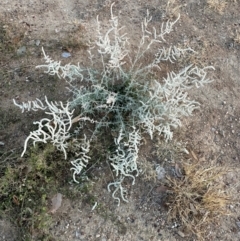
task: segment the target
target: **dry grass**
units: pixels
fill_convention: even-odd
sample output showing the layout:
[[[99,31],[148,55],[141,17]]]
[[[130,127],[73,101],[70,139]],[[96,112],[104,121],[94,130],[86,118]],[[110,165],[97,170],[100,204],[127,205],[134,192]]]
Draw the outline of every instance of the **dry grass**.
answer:
[[[226,6],[227,6],[227,1],[225,0],[207,0],[207,3],[209,7],[220,14],[223,14]]]
[[[235,43],[240,44],[240,34],[237,30],[235,34],[233,41],[234,40]]]
[[[180,10],[182,6],[183,5],[178,5],[175,0],[168,0],[167,3],[165,11],[166,11],[166,15],[169,19],[173,19],[177,17],[178,17],[179,13],[180,15]]]
[[[157,177],[156,168],[154,164],[150,162],[145,158],[142,157],[140,162],[139,163],[139,167],[141,170],[141,175],[144,181],[153,181],[151,182],[156,183],[157,179]]]
[[[227,193],[224,187],[224,175],[231,171],[226,167],[222,167],[212,163],[208,164],[197,161],[192,162],[186,163],[182,166],[183,176],[178,178],[169,177],[170,194],[168,199],[169,211],[169,219],[180,220],[183,225],[186,229],[185,231],[194,233],[200,240],[204,240],[206,236],[208,228],[211,224],[216,224],[220,218],[226,215],[230,215],[230,211],[228,209],[228,204],[232,203],[231,193]]]

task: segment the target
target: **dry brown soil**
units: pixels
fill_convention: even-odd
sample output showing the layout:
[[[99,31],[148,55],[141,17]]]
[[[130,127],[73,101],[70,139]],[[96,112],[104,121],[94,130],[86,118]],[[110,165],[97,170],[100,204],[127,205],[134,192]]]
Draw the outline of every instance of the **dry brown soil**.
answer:
[[[197,1],[193,0],[185,1],[180,0],[172,1],[147,0],[123,1],[116,0],[114,10],[130,39],[131,48],[136,48],[141,32],[140,24],[148,9],[153,17],[152,21],[156,27],[160,27],[162,22],[181,14],[180,21],[176,24],[175,31],[166,39],[169,43],[189,46],[199,52],[189,60],[200,66],[213,65],[216,70],[210,74],[214,82],[191,92],[191,96],[201,103],[201,108],[189,120],[183,120],[183,126],[178,132],[181,138],[196,154],[199,158],[206,162],[214,160],[221,164],[227,164],[236,168],[240,168],[240,61],[240,1]],[[111,0],[67,0],[1,0],[0,7],[1,27],[9,32],[14,49],[1,49],[0,70],[0,148],[2,152],[12,149],[22,150],[24,141],[32,127],[32,121],[40,118],[41,114],[37,113],[22,114],[13,104],[12,99],[16,98],[19,102],[47,96],[52,100],[66,100],[68,96],[64,81],[48,78],[39,70],[35,70],[35,66],[43,63],[41,52],[41,46],[54,59],[68,62],[84,64],[88,40],[94,39],[95,31],[96,15],[107,26],[110,13]],[[129,186],[129,203],[123,203],[118,207],[107,190],[108,177],[100,173],[109,172],[109,168],[99,167],[95,171],[97,180],[93,181],[93,194],[103,211],[92,210],[92,206],[83,200],[73,201],[63,197],[63,203],[61,207],[53,216],[53,222],[50,229],[55,240],[64,241],[90,240],[111,241],[154,241],[195,240],[191,235],[184,235],[178,232],[182,228],[166,221],[166,210],[156,200],[155,194],[150,190],[158,184],[143,181],[140,177],[134,187]],[[217,228],[209,229],[209,234],[206,240],[240,240],[240,231],[236,224],[236,218],[223,218]],[[0,240],[18,240],[17,235],[10,223],[5,220],[0,221]],[[240,177],[237,171],[228,178],[227,188],[234,188],[237,194],[240,190],[239,182]],[[155,143],[149,143],[142,158],[161,163],[152,153]],[[70,45],[72,57],[65,59],[61,58],[62,48]],[[239,194],[236,203],[229,207],[232,211],[240,216]]]

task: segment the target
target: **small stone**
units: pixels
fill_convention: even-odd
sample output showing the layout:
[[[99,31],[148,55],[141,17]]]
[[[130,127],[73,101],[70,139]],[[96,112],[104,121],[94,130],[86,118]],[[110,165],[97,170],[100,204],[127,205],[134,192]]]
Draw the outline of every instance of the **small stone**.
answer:
[[[80,234],[77,230],[75,233],[75,237],[77,238],[80,237]]]
[[[17,55],[20,56],[24,55],[26,52],[26,46],[24,46],[20,47],[17,51]]]
[[[71,54],[68,52],[63,52],[62,55],[63,58],[66,58],[71,57]]]
[[[165,169],[159,165],[158,165],[156,169],[157,177],[158,180],[160,180],[164,178],[166,173]]]
[[[35,44],[37,45],[35,46],[39,46],[39,45],[41,41],[40,40],[36,40]]]
[[[180,237],[184,238],[185,236],[185,234],[183,232],[179,231],[177,231],[177,233]]]
[[[237,221],[236,224],[238,227],[239,229],[240,227],[240,221]]]

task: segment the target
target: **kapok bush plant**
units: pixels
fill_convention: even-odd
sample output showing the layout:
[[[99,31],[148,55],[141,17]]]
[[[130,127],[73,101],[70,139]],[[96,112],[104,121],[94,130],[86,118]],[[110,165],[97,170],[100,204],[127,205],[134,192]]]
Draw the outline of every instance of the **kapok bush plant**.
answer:
[[[56,148],[64,153],[65,159],[68,159],[68,151],[70,147],[75,150],[74,159],[71,163],[74,181],[78,182],[77,177],[89,163],[90,158],[89,153],[92,141],[96,139],[103,128],[108,128],[110,133],[119,133],[111,136],[116,149],[106,157],[112,166],[116,179],[108,185],[109,192],[114,187],[113,196],[120,204],[120,198],[126,202],[126,190],[122,184],[126,178],[131,178],[134,185],[135,178],[139,173],[138,163],[137,165],[139,149],[143,134],[147,132],[152,139],[155,133],[163,136],[166,141],[171,141],[173,134],[173,129],[181,126],[181,118],[192,115],[193,111],[199,107],[199,103],[189,99],[187,92],[194,87],[200,87],[212,81],[206,77],[208,69],[213,69],[213,67],[198,68],[192,65],[187,66],[178,72],[169,72],[166,77],[159,79],[154,73],[155,69],[161,71],[161,63],[166,62],[175,63],[183,55],[194,51],[190,48],[181,49],[175,46],[166,47],[160,47],[150,63],[145,64],[144,57],[152,50],[153,46],[166,42],[165,38],[173,29],[179,18],[172,22],[168,21],[162,24],[160,30],[148,28],[152,18],[147,10],[147,15],[141,25],[142,36],[136,53],[129,49],[129,40],[123,28],[119,26],[118,19],[113,13],[112,4],[111,9],[111,17],[109,21],[109,29],[104,32],[101,27],[101,23],[98,18],[96,22],[97,28],[97,38],[90,46],[88,50],[89,56],[89,68],[71,64],[61,65],[61,61],[54,61],[43,51],[46,64],[36,67],[42,68],[50,75],[56,75],[68,83],[68,89],[73,97],[65,103],[61,102],[49,102],[46,96],[44,102],[38,99],[19,104],[14,99],[14,104],[21,108],[22,112],[42,110],[49,116],[33,123],[38,127],[26,139],[22,156],[24,155],[31,141],[34,146],[36,142],[46,143],[51,142]],[[87,122],[93,123],[92,135],[88,138],[84,129]],[[77,127],[73,127],[73,123],[78,123]]]

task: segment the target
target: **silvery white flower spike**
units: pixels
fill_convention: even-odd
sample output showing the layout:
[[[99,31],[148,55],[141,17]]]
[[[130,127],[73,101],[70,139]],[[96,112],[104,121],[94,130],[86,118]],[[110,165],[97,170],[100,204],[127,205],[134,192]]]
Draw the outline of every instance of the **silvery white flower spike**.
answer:
[[[22,111],[23,114],[25,110],[29,111],[33,110],[34,111],[38,111],[40,108],[40,110],[44,110],[48,107],[45,107],[43,103],[38,99],[37,97],[35,101],[33,101],[23,102],[22,104],[18,104],[14,98],[13,101],[13,102],[15,106],[19,107]]]
[[[67,154],[66,150],[68,146],[67,142],[70,137],[69,131],[72,125],[72,121],[73,115],[74,110],[70,111],[69,106],[69,102],[65,107],[62,102],[49,102],[46,96],[45,98],[45,106],[40,100],[29,102],[28,105],[24,103],[21,105],[17,104],[14,99],[14,104],[21,108],[23,112],[24,109],[33,110],[41,109],[42,110],[49,110],[45,112],[51,118],[44,118],[39,121],[34,122],[33,124],[37,125],[38,129],[30,133],[30,134],[25,141],[24,148],[21,156],[23,156],[26,151],[29,140],[33,140],[33,146],[37,142],[41,142],[45,143],[50,142],[55,146],[56,146],[58,150],[62,151],[64,154],[66,160]]]
[[[87,154],[90,150],[90,144],[88,140],[87,141],[86,136],[84,136],[84,138],[81,143],[81,146],[78,147],[81,149],[81,152],[76,153],[76,155],[78,158],[71,161],[71,164],[74,166],[69,170],[73,170],[73,180],[77,183],[79,182],[76,179],[76,175],[80,175],[83,169],[84,168],[85,168],[88,163],[88,162],[90,159],[90,158]]]

